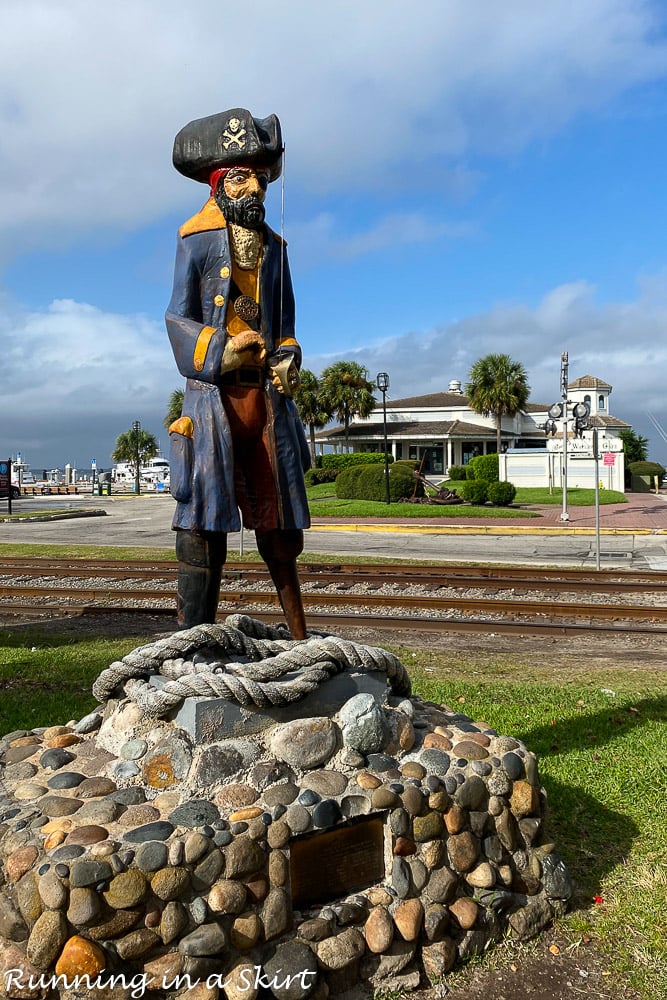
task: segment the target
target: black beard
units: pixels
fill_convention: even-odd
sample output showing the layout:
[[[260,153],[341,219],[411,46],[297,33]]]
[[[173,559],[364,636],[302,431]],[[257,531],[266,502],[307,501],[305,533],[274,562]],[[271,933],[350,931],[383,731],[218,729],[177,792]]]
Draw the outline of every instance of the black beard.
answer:
[[[217,189],[215,196],[215,200],[226,219],[228,223],[236,224],[244,228],[257,231],[262,229],[265,217],[265,208],[261,200],[255,196],[251,195],[238,199],[233,199],[226,195],[223,190]]]

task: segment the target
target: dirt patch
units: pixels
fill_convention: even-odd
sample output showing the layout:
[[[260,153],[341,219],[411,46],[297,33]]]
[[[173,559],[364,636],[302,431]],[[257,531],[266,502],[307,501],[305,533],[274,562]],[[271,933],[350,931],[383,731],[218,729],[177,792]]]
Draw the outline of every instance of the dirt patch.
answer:
[[[552,929],[541,936],[538,941],[519,946],[505,943],[481,960],[451,974],[443,982],[430,989],[414,991],[409,995],[416,1000],[578,1000],[583,997],[592,1000],[638,1000],[638,994],[617,982],[609,971],[595,941],[570,943],[557,929]]]

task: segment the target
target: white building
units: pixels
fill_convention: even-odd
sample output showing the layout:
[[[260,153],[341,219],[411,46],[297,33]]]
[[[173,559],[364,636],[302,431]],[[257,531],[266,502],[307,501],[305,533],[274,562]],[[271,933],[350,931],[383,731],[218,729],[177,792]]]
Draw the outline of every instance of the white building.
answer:
[[[449,383],[448,391],[387,401],[386,405],[388,450],[395,460],[412,459],[419,461],[426,476],[446,476],[450,466],[467,465],[475,455],[496,452],[496,418],[475,413],[469,406],[460,381],[454,380]],[[560,485],[562,474],[562,431],[552,438],[546,437],[544,429],[551,403],[535,403],[528,401],[525,410],[513,417],[504,417],[501,426],[502,452],[500,477],[519,485]],[[622,444],[618,435],[620,430],[631,426],[609,414],[609,396],[613,387],[594,376],[586,375],[568,384],[568,402],[589,402],[591,412],[590,427],[581,439],[568,434],[568,486],[594,486],[594,465],[592,453],[592,429],[598,430],[600,455],[615,455],[614,464],[604,465],[604,487],[623,490],[624,476]],[[368,419],[352,421],[348,435],[350,451],[384,452],[383,408],[380,402]],[[315,436],[321,452],[329,445],[337,452],[345,449],[345,429],[341,425],[320,432]]]

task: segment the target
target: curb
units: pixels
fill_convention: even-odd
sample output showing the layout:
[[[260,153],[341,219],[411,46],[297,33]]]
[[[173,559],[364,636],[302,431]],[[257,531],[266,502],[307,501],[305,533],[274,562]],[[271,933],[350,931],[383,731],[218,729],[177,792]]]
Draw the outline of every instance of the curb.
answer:
[[[335,531],[420,534],[503,535],[564,535],[568,536],[579,535],[596,535],[596,529],[585,527],[553,527],[545,526],[537,528],[518,526],[506,527],[502,526],[436,525],[432,526],[423,524],[417,525],[347,524],[319,524],[313,521],[310,528],[320,531]],[[656,535],[667,534],[667,528],[600,528],[600,535]]]
[[[0,523],[31,523],[40,521],[45,522],[90,517],[107,516],[107,512],[102,509],[74,511],[67,513],[46,514],[42,515],[38,514],[21,517],[17,516],[6,516],[0,517]]]

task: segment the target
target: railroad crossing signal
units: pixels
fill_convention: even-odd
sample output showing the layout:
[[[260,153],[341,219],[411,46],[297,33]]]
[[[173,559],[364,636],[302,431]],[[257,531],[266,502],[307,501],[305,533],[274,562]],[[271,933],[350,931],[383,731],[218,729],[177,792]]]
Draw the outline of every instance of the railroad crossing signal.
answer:
[[[573,413],[575,424],[574,429],[575,435],[581,437],[583,433],[589,426],[590,404],[586,402],[579,402],[573,405]]]
[[[545,433],[548,435],[555,435],[558,429],[556,421],[561,419],[563,415],[563,403],[555,403],[548,409],[548,414],[549,418],[546,422],[544,426]]]

